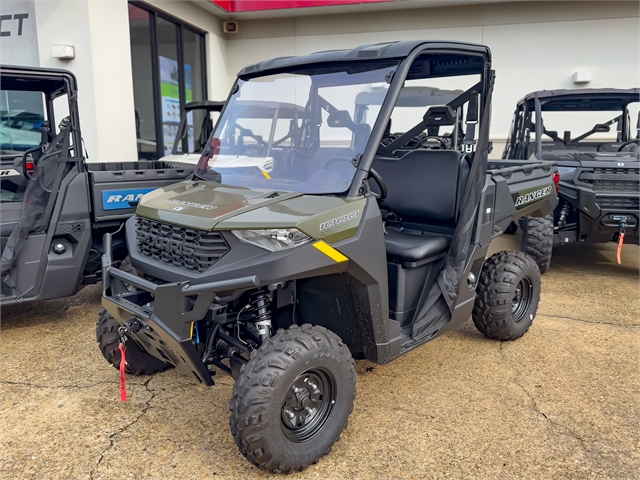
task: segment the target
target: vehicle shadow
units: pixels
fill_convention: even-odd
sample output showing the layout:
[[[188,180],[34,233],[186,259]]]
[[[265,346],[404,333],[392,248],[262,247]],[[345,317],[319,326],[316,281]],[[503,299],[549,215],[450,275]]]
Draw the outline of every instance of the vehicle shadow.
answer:
[[[553,249],[551,265],[548,275],[559,273],[577,275],[612,276],[637,278],[640,270],[640,246],[628,244],[623,247],[621,258],[622,264],[617,264],[617,244],[610,242],[603,244],[577,243],[558,246]],[[520,231],[514,235],[500,235],[493,239],[489,248],[488,256],[502,250],[521,250],[522,237]]]
[[[569,245],[556,247],[553,251],[551,266],[549,273],[568,273],[579,275],[611,276],[630,277],[638,278],[640,267],[639,253],[640,249],[637,245],[625,245],[622,252],[622,264],[618,264],[616,257],[617,245],[613,243],[603,244],[596,244],[576,243]]]
[[[75,296],[2,307],[0,311],[0,328],[4,331],[20,328],[28,326],[30,327],[52,323],[63,322],[68,315],[71,308],[78,307],[87,307],[95,310],[96,316],[100,308],[101,300],[101,287],[98,285],[87,287],[79,292]]]

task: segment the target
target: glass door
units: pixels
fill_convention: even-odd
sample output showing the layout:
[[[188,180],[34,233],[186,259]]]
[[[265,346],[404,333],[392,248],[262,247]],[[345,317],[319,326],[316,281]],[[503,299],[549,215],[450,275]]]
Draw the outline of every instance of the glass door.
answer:
[[[178,19],[156,11],[143,4],[136,2],[129,2],[129,12],[136,126],[139,159],[154,160],[170,154],[177,136],[180,119],[187,102],[206,100],[206,74],[204,48],[204,34],[193,27],[185,24]],[[194,119],[191,113],[187,120],[188,130],[192,134],[177,146],[177,152],[188,151],[193,148],[193,133]]]

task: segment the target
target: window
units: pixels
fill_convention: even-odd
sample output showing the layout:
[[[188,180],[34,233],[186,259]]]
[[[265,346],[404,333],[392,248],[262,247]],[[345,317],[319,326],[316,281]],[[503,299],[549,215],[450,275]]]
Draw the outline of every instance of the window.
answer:
[[[191,113],[188,118],[189,135],[185,135],[182,140],[177,140],[181,114],[187,102],[206,100],[206,74],[204,50],[204,34],[177,19],[151,9],[145,5],[137,2],[129,2],[129,13],[136,127],[139,159],[155,160],[171,153],[175,142],[179,141],[176,152],[186,151],[193,142],[194,119]]]
[[[44,120],[44,95],[40,92],[20,91],[2,90],[0,96],[0,148],[5,152],[17,151],[22,152],[39,145],[42,137],[42,132],[40,128]]]
[[[157,158],[154,91],[153,78],[150,15],[146,10],[129,5],[129,17],[131,48],[136,128],[137,145],[139,159]]]

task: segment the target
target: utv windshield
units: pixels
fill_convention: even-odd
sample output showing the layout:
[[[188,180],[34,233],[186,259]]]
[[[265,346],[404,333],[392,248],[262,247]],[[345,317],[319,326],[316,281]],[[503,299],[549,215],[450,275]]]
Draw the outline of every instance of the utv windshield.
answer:
[[[568,147],[572,146],[581,147],[591,147],[595,149],[601,143],[626,141],[630,136],[632,128],[634,135],[638,114],[638,104],[630,104],[625,111],[609,111],[587,112],[576,111],[572,112],[560,111],[542,111],[543,125],[543,142],[550,140],[563,143]],[[531,137],[535,138],[535,132]]]
[[[348,190],[356,171],[352,160],[365,149],[378,113],[355,117],[357,96],[362,92],[371,90],[372,86],[387,91],[389,74],[395,70],[398,63],[377,61],[324,67],[312,66],[292,72],[238,81],[237,86],[200,160],[196,173],[201,178],[235,186],[294,191],[307,194],[342,193]]]
[[[505,150],[507,155],[517,154],[518,144],[526,148],[525,158],[535,152],[536,126],[542,131],[540,146],[542,151],[601,151],[616,152],[621,147],[628,150],[632,145],[621,145],[636,137],[640,126],[639,109],[640,103],[637,95],[628,95],[611,98],[607,95],[591,95],[583,97],[577,95],[541,100],[541,125],[538,125],[534,103],[531,99],[527,104],[521,104],[516,111],[510,134],[513,152]]]

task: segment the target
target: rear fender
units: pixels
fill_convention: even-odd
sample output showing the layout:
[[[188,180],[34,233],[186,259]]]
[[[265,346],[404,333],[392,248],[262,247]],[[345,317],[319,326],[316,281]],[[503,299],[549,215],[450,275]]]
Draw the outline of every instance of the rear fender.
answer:
[[[532,165],[511,167],[487,171],[496,187],[495,221],[500,233],[513,221],[525,216],[542,217],[552,213],[558,203],[557,191],[552,177],[557,171],[556,165],[551,162],[539,162]]]

